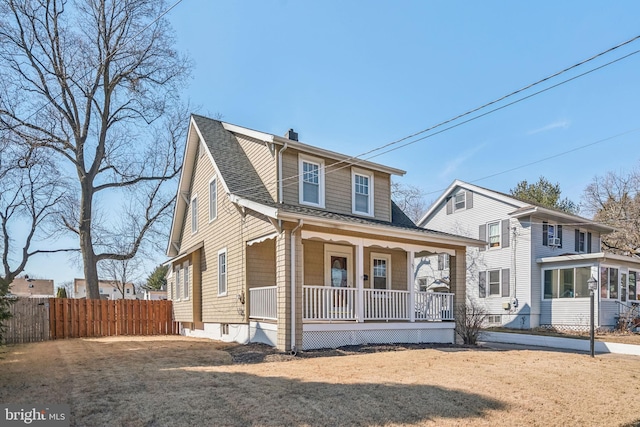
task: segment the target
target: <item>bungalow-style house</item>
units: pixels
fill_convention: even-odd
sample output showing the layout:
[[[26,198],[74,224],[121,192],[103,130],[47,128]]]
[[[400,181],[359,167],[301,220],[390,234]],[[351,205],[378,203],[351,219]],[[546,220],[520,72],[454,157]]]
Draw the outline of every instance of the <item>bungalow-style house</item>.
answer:
[[[595,323],[596,327],[613,328],[620,317],[637,311],[640,298],[640,259],[601,252],[601,237],[614,229],[610,227],[579,216],[525,202],[505,194],[456,180],[444,192],[431,206],[418,224],[426,228],[465,235],[486,242],[483,247],[469,249],[467,255],[467,297],[482,306],[488,311],[487,325],[517,328],[553,327],[560,329],[586,329],[590,323],[590,302],[589,279],[598,280],[595,295]],[[429,286],[439,280],[446,281],[450,274],[449,262],[443,254],[437,260],[433,257],[418,264],[417,279],[421,286]]]
[[[419,228],[405,216],[391,200],[391,176],[405,174],[401,170],[347,156],[299,142],[296,133],[290,130],[284,138],[193,114],[190,120],[183,164],[167,253],[169,257],[168,294],[183,334],[239,342],[264,342],[285,350],[301,350],[367,343],[408,342],[454,342],[454,304],[465,299],[465,246],[482,244],[474,239]],[[444,293],[416,292],[413,278],[415,257],[434,253],[448,253],[452,268],[449,292]]]
[[[9,295],[20,297],[42,298],[47,297],[54,297],[54,281],[46,279],[31,279],[26,275],[22,277],[15,278],[9,286]]]
[[[127,283],[123,286],[115,281],[111,280],[99,280],[99,291],[101,299],[109,300],[128,299],[137,299],[137,297],[134,283]],[[85,279],[74,278],[74,289],[73,298],[82,299],[86,298],[87,294],[86,289],[86,283]],[[121,290],[124,289],[124,296]]]

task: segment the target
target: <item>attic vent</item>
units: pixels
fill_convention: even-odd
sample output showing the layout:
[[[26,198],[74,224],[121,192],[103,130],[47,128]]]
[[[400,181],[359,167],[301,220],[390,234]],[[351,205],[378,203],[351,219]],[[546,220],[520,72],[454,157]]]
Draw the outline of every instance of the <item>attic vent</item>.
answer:
[[[286,138],[294,141],[298,141],[298,133],[293,130],[294,129],[289,129],[285,135]]]

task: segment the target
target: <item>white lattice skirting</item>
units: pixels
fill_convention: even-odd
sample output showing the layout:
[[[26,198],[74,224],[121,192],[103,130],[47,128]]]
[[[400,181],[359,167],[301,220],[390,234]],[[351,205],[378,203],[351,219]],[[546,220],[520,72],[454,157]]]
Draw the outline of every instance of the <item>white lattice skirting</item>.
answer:
[[[401,343],[454,343],[455,338],[454,333],[455,324],[451,322],[437,322],[439,323],[419,324],[414,323],[390,324],[313,324],[304,325],[303,330],[302,350],[307,350],[325,348],[336,348],[349,345]]]

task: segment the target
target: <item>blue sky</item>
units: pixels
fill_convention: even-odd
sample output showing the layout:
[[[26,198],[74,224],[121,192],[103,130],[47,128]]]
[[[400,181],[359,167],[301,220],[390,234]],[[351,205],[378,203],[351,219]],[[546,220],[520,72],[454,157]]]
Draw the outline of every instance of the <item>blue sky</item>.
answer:
[[[640,3],[628,1],[611,2],[573,1],[503,2],[413,1],[212,1],[184,0],[167,15],[174,28],[178,50],[189,54],[196,65],[186,95],[197,114],[222,115],[223,121],[280,135],[294,127],[302,142],[355,156],[432,126],[512,92],[640,34]],[[431,202],[456,178],[506,193],[521,180],[537,181],[540,176],[559,183],[564,195],[577,202],[593,177],[610,171],[625,172],[638,165],[640,130],[640,53],[539,95],[450,130],[371,160],[408,171],[397,181],[422,188]],[[545,88],[639,49],[640,40],[538,87]],[[68,265],[65,259],[51,256],[27,268],[37,275],[51,277],[47,264]],[[83,274],[71,266],[53,276],[57,284]],[[594,145],[526,167],[519,166],[590,144]]]

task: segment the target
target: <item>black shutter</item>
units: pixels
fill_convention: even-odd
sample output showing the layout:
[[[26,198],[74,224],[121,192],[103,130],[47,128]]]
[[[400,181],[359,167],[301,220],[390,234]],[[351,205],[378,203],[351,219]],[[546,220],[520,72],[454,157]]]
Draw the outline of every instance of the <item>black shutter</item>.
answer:
[[[450,197],[447,199],[446,206],[446,214],[448,215],[453,213],[453,199],[454,198]]]
[[[479,271],[479,297],[481,298],[485,298],[486,296],[486,273],[485,271],[481,271],[480,273]]]
[[[587,233],[587,253],[592,253],[592,233],[588,232],[590,233]]]
[[[580,252],[579,243],[580,235],[580,231],[577,229],[575,229],[575,252],[578,253]]]
[[[548,224],[547,222],[543,222],[543,227],[542,225],[543,232],[542,241],[544,246],[548,246]]]
[[[562,248],[562,225],[557,225],[557,236],[560,241],[559,249],[560,248]]]
[[[501,274],[501,286],[502,284],[501,295],[503,297],[509,297],[510,291],[510,270],[508,269],[502,269]]]
[[[466,191],[466,204],[465,208],[468,209],[474,208],[473,207],[473,194],[471,191],[467,190]]]
[[[510,220],[506,219],[508,220],[502,220],[501,241],[502,239],[501,245],[504,249],[505,248],[510,246]]]
[[[481,224],[479,227],[479,240],[487,242],[486,241],[487,237],[486,236],[486,224]],[[486,248],[486,246],[480,248],[480,251],[484,251]]]

